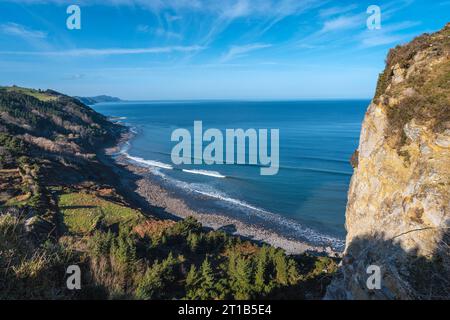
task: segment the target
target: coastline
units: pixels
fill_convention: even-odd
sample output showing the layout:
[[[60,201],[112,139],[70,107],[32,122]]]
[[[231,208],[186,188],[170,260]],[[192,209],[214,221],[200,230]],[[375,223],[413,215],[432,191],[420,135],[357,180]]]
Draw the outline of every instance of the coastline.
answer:
[[[287,254],[293,255],[307,253],[339,257],[342,253],[334,249],[330,246],[322,246],[316,245],[302,241],[291,239],[273,231],[267,230],[259,226],[248,224],[237,219],[225,216],[219,213],[205,213],[200,210],[191,208],[186,201],[163,186],[157,179],[156,175],[147,168],[133,164],[120,152],[122,146],[134,137],[134,133],[130,129],[126,133],[122,133],[121,137],[115,146],[105,149],[104,153],[107,159],[106,164],[113,167],[111,169],[123,168],[118,173],[120,181],[120,185],[125,188],[128,194],[137,194],[140,198],[146,202],[146,206],[159,209],[158,211],[163,212],[162,219],[184,219],[188,217],[193,217],[201,223],[204,227],[216,230],[219,229],[231,234],[243,237],[256,242],[265,243],[275,247],[284,249]],[[130,183],[130,176],[134,177],[133,183]]]

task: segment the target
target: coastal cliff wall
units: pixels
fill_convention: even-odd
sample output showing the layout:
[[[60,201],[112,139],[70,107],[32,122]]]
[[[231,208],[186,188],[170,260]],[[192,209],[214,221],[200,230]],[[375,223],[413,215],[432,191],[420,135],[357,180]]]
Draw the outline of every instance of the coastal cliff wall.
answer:
[[[328,288],[326,299],[441,299],[450,297],[450,243],[449,239],[450,215],[450,23],[437,33],[422,35],[408,44],[391,50],[386,61],[386,68],[379,78],[375,96],[368,109],[362,127],[359,147],[352,159],[354,171],[348,195],[346,218],[347,239],[344,257],[338,274]],[[366,271],[370,265],[379,266],[381,271],[381,288],[369,290],[366,283],[371,274]]]

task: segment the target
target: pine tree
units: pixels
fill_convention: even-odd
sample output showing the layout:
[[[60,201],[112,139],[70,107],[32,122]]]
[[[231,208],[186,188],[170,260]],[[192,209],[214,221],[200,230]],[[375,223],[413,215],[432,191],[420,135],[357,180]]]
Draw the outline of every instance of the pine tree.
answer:
[[[159,294],[161,293],[164,286],[164,282],[161,276],[161,264],[159,264],[157,260],[153,265],[154,266],[149,267],[141,280],[138,284],[135,294],[136,298],[141,299],[147,300],[152,299],[156,299],[160,298]]]
[[[252,270],[251,263],[250,259],[247,259],[243,257],[239,257],[237,260],[236,267],[235,281],[234,285],[235,291],[235,298],[238,299],[244,299],[242,300],[250,299],[252,294],[252,286],[251,282],[252,278]]]
[[[264,246],[260,251],[257,257],[255,277],[255,290],[260,293],[264,292],[266,287],[267,280],[268,256],[267,252],[267,248]]]
[[[228,272],[229,277],[232,279],[232,283],[236,274],[236,253],[233,251],[232,250],[229,254]]]
[[[174,281],[175,277],[174,272],[175,266],[176,266],[178,262],[173,256],[172,252],[169,252],[169,254],[167,258],[162,262],[161,269],[161,274],[165,282],[170,282]]]
[[[135,240],[124,231],[120,231],[119,235],[112,244],[111,251],[112,260],[115,265],[118,269],[123,271],[128,272],[132,270],[136,260],[136,247],[134,241]]]
[[[288,264],[288,280],[291,285],[295,284],[299,281],[300,277],[297,266],[296,262],[292,259],[289,259]]]
[[[173,256],[172,252],[170,252],[167,258],[161,262],[155,261],[152,267],[148,268],[146,272],[141,280],[138,285],[135,294],[140,299],[164,299],[168,294],[167,290],[167,286],[173,283],[175,279],[174,269],[178,262]]]
[[[276,282],[282,285],[287,285],[288,283],[288,265],[284,253],[280,250],[276,253],[274,263],[275,263],[276,275]]]
[[[212,287],[214,284],[214,276],[212,268],[210,263],[207,257],[206,257],[201,266],[200,272],[201,270],[202,286],[205,287]]]
[[[197,294],[199,278],[198,273],[196,267],[192,264],[188,273],[186,280],[186,295],[187,299],[191,299],[192,300],[197,298]]]
[[[199,242],[199,238],[198,234],[191,232],[190,232],[187,239],[189,247],[192,252],[196,252],[198,248]]]
[[[206,300],[213,299],[217,298],[218,294],[215,287],[215,279],[213,271],[210,263],[207,257],[206,257],[201,266],[200,271],[201,276],[200,277],[200,289],[198,295],[199,299]]]
[[[196,284],[198,280],[197,270],[196,269],[195,265],[192,264],[186,278],[186,287],[189,288],[193,288]]]

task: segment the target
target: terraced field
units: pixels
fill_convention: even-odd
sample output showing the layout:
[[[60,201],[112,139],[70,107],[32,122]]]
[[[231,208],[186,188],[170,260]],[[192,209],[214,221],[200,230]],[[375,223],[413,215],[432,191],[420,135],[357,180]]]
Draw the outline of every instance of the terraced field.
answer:
[[[107,227],[114,225],[127,226],[134,226],[143,218],[140,212],[136,210],[102,199],[94,195],[82,193],[71,193],[61,195],[59,199],[59,207],[62,214],[64,223],[70,233],[79,234],[85,234],[94,231],[100,225]]]

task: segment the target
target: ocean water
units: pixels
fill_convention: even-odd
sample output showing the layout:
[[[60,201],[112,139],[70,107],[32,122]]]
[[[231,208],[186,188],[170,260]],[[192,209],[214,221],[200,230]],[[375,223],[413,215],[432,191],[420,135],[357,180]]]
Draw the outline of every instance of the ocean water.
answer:
[[[271,102],[221,101],[134,102],[104,103],[93,106],[96,111],[111,117],[120,117],[120,121],[132,127],[136,134],[123,151],[133,163],[146,167],[160,178],[162,183],[187,200],[189,204],[203,211],[227,216],[280,233],[289,238],[321,244],[329,243],[336,247],[342,246],[345,235],[344,221],[348,189],[352,171],[349,159],[357,147],[362,120],[369,101],[353,100],[349,101],[293,101]],[[221,129],[225,137],[225,129],[280,129],[280,169],[276,176],[260,176],[260,167],[248,165],[188,165],[176,166],[172,163],[170,154],[176,143],[171,141],[171,133],[178,128],[188,129],[193,137],[193,125],[196,120],[203,121],[203,130],[210,128]]]

